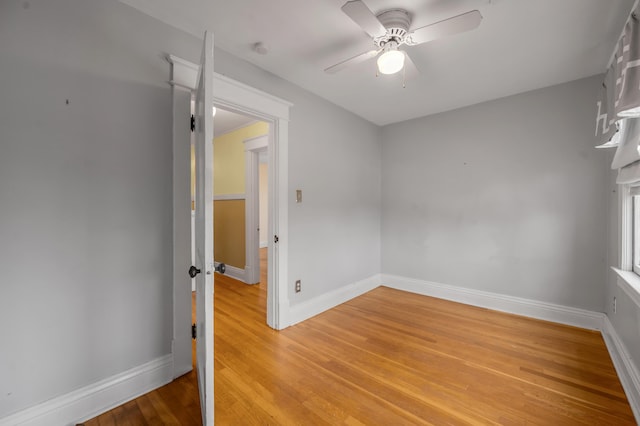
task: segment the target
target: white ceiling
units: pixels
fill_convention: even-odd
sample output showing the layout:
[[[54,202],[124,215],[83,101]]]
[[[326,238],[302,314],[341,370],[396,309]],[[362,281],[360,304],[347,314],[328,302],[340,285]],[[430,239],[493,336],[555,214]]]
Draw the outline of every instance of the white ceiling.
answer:
[[[635,0],[363,0],[375,14],[390,8],[403,8],[414,15],[412,29],[474,9],[480,10],[484,19],[477,30],[406,49],[422,73],[403,89],[400,75],[375,77],[375,61],[369,61],[333,75],[322,72],[326,67],[372,48],[370,38],[339,9],[347,0],[120,0],[171,25],[200,37],[206,28],[212,30],[218,47],[298,85],[378,125],[389,124],[569,81],[604,72],[612,51]],[[264,42],[269,48],[268,55],[260,55],[251,50],[255,42]]]

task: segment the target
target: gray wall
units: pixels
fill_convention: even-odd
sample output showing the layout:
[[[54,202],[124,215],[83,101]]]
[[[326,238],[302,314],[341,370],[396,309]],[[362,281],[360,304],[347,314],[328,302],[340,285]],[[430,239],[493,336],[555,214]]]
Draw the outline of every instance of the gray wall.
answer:
[[[378,127],[263,70],[220,50],[215,50],[214,66],[217,72],[292,102],[289,130],[289,285],[289,298],[292,305],[369,277],[380,272],[380,247],[381,157],[380,132]],[[295,189],[303,189],[303,204],[295,204]],[[296,279],[302,280],[302,292],[295,294],[293,284]]]
[[[383,127],[383,169],[382,269],[384,273],[598,311],[602,311],[605,296],[607,187],[606,156],[593,148],[594,105],[601,77],[592,77],[436,115]]]
[[[13,0],[0,3],[0,237],[0,418],[170,353],[172,318],[172,273],[171,98],[168,84],[169,68],[162,55],[170,52],[197,63],[202,43],[113,0],[32,0],[25,2]],[[303,293],[289,293],[293,304],[380,272],[380,145],[379,128],[305,91],[221,51],[216,51],[215,70],[295,103],[290,123],[290,279],[303,279]],[[304,189],[304,204],[295,206],[293,197],[296,188]]]
[[[172,321],[172,277],[171,96],[168,84],[169,66],[160,55],[162,51],[191,50],[198,55],[199,46],[193,38],[169,29],[117,2],[71,0],[47,1],[25,1],[0,1],[0,195],[0,417],[137,366],[170,352]]]

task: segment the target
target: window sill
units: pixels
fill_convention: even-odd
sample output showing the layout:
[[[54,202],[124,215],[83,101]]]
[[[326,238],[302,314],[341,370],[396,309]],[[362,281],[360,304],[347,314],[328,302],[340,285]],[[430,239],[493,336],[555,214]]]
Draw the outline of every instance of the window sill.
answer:
[[[625,271],[615,267],[610,267],[617,274],[620,279],[617,280],[618,284],[633,301],[640,307],[640,276],[632,271]]]

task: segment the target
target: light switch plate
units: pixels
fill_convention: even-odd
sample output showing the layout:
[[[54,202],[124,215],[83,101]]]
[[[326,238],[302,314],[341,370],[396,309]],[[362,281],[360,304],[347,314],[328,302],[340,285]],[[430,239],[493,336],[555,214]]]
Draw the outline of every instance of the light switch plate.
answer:
[[[301,203],[302,201],[302,190],[298,189],[297,191],[296,189],[296,203]]]

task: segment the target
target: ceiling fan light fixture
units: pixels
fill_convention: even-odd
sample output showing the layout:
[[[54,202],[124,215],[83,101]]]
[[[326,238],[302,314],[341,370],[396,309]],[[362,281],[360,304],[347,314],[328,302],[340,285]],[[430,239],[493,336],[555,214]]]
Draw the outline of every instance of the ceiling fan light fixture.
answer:
[[[379,72],[387,75],[394,74],[402,70],[404,66],[405,56],[404,52],[400,51],[395,46],[391,46],[382,53],[377,60],[377,64]]]

